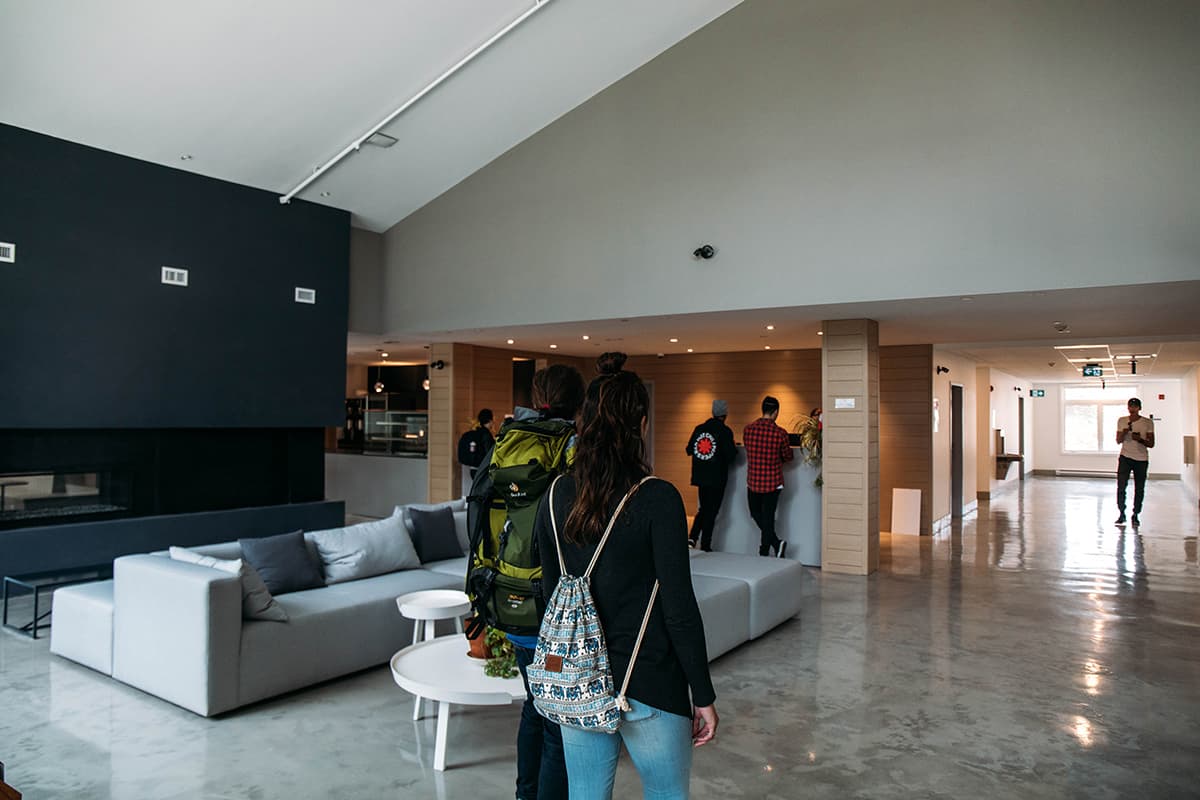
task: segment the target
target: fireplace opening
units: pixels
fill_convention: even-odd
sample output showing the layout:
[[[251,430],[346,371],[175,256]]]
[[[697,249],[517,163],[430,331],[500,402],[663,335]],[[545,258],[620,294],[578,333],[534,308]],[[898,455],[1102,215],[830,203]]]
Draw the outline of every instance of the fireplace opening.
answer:
[[[43,471],[0,474],[0,527],[14,527],[79,521],[83,519],[102,519],[128,514],[132,506],[132,470],[111,467],[100,469],[60,471]]]

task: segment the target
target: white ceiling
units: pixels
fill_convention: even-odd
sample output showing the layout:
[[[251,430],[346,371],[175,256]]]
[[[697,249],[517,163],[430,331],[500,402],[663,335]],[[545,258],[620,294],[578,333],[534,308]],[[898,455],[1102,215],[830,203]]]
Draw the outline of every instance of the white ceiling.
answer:
[[[93,147],[284,194],[508,23],[535,5],[535,0],[252,0],[214,0],[186,4],[148,0],[97,2],[0,0],[0,121]],[[739,0],[541,0],[544,8],[383,130],[400,141],[389,149],[362,148],[309,187],[300,197],[352,211],[355,225],[376,231],[385,230],[538,130],[734,6]]]
[[[215,0],[187,5],[150,0],[81,3],[65,0],[0,0],[0,122],[161,164],[284,194],[470,51],[534,5],[536,0],[254,0]],[[607,349],[685,358],[689,347],[698,352],[819,347],[820,320],[864,316],[879,320],[882,344],[932,343],[1032,380],[1066,380],[1075,375],[1055,344],[1107,344],[1113,356],[1153,350],[1159,357],[1140,361],[1138,374],[1173,378],[1200,362],[1200,281],[1158,285],[774,309],[477,330],[437,331],[420,341],[351,335],[351,361],[375,361],[384,346],[395,359],[424,362],[430,341],[458,341],[516,349],[590,356]],[[543,0],[544,9],[383,130],[399,140],[391,149],[364,147],[310,186],[300,197],[352,211],[355,225],[382,232],[538,130],[731,8],[739,0]],[[1070,333],[1054,332],[1054,321],[1068,323]]]
[[[420,341],[395,337],[352,335],[348,346],[352,363],[380,363],[379,349],[387,351],[391,360],[425,362],[427,342],[460,342],[515,350],[513,354],[555,352],[589,358],[609,349],[638,355],[663,353],[664,357],[687,357],[689,348],[698,353],[782,349],[820,348],[818,332],[822,320],[866,317],[879,321],[881,345],[932,344],[1029,380],[1049,382],[1077,379],[1079,372],[1067,359],[1092,355],[1107,368],[1114,365],[1127,374],[1128,359],[1103,360],[1107,356],[1157,354],[1137,361],[1139,377],[1177,378],[1200,363],[1200,280],[1186,282],[848,304],[735,311],[701,314],[584,321],[550,325],[440,331]],[[1061,351],[1056,346],[1105,345],[1104,351]],[[1068,330],[1059,334],[1056,323]]]

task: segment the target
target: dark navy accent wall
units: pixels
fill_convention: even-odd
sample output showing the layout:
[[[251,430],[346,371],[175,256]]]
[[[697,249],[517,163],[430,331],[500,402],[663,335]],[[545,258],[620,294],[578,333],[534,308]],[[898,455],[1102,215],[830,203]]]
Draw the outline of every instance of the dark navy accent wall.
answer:
[[[0,568],[6,574],[21,574],[105,563],[121,555],[165,549],[170,546],[194,546],[275,535],[296,530],[321,530],[343,526],[345,516],[344,503],[337,501],[292,504],[283,506],[259,507],[158,517],[147,517],[18,530],[0,534]],[[47,547],[46,542],[56,543],[54,548]]]
[[[0,428],[315,428],[342,423],[348,303],[349,213],[301,201],[281,206],[277,194],[191,174],[0,124],[0,240],[17,244],[17,263],[0,263]],[[190,286],[179,289],[159,282],[162,265],[189,268]],[[293,297],[296,285],[317,290],[316,305],[296,304]]]

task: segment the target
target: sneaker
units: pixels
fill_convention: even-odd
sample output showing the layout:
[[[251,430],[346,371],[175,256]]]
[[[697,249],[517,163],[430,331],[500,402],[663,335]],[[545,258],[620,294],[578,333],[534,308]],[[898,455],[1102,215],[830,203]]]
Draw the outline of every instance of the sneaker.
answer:
[[[1126,517],[1124,513],[1125,512],[1121,512],[1119,516],[1116,520],[1114,524],[1121,525],[1126,524]]]
[[[1139,516],[1136,512],[1132,516],[1132,525],[1137,528],[1140,524]]]
[[[777,543],[778,550],[777,555],[778,558],[784,558],[786,553],[788,542],[782,540]]]
[[[691,549],[696,549],[698,544],[697,541],[689,538],[688,543],[688,547]]]

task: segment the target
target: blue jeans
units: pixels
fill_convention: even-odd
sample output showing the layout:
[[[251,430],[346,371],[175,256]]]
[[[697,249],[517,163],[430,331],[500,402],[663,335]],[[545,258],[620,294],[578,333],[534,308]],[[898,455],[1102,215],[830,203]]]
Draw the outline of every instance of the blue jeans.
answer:
[[[684,800],[688,797],[690,772],[692,762],[691,719],[629,699],[631,710],[623,714],[623,723],[616,734],[581,730],[565,726],[561,728],[563,749],[569,778],[570,800],[611,800],[620,749],[623,742],[641,779],[644,798],[656,800]]]
[[[535,650],[518,646],[514,642],[517,664],[524,682],[527,696],[522,709],[517,741],[517,766],[516,797],[522,800],[568,800],[567,772],[563,757],[563,745],[559,726],[542,717],[535,709],[529,691],[526,671],[534,656]]]

